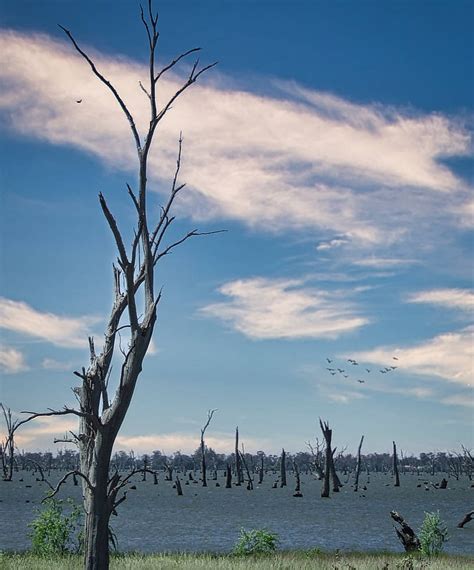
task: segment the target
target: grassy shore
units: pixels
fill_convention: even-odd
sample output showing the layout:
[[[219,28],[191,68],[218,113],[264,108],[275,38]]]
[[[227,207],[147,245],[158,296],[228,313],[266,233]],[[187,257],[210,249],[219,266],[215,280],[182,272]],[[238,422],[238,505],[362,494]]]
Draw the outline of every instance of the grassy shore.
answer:
[[[244,570],[249,568],[257,570],[288,570],[293,569],[314,570],[454,570],[474,569],[474,557],[444,555],[434,558],[409,557],[403,554],[385,553],[325,553],[310,551],[279,552],[274,554],[250,557],[237,557],[229,555],[194,554],[156,554],[152,555],[132,554],[114,555],[111,560],[111,569],[116,570],[153,570],[157,569],[216,570]],[[82,558],[75,555],[53,559],[40,557],[27,553],[2,553],[0,557],[0,570],[82,570]]]

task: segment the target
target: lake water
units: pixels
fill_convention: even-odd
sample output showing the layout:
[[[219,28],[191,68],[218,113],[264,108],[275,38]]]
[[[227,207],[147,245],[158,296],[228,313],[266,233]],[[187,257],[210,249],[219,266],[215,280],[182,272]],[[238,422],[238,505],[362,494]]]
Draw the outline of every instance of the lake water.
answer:
[[[137,489],[128,491],[128,499],[119,506],[119,517],[112,517],[111,524],[118,538],[119,550],[138,550],[142,552],[173,551],[204,551],[225,552],[231,550],[238,537],[240,528],[266,528],[279,534],[281,548],[311,548],[351,550],[403,550],[395,534],[389,512],[396,509],[415,529],[419,528],[426,511],[439,511],[448,528],[450,538],[445,547],[447,553],[474,554],[474,521],[457,530],[456,525],[474,505],[474,489],[466,478],[458,480],[449,479],[448,489],[442,490],[418,485],[424,481],[440,482],[442,475],[426,478],[411,474],[401,475],[401,486],[395,489],[390,475],[371,474],[369,484],[366,475],[361,476],[360,488],[365,485],[368,489],[355,493],[348,483],[328,500],[320,497],[321,483],[310,476],[301,475],[303,498],[293,498],[294,478],[289,474],[287,487],[272,489],[272,483],[278,477],[268,473],[262,485],[249,492],[245,486],[225,489],[225,479],[220,471],[218,480],[221,486],[211,479],[206,489],[197,484],[182,485],[184,496],[178,497],[171,484],[161,474],[158,485],[153,485],[153,478],[149,476],[147,482],[141,482],[141,476],[136,476]],[[0,481],[0,550],[21,550],[30,548],[28,523],[37,516],[35,511],[48,488],[46,483],[36,482],[34,474],[28,473],[15,474],[15,480],[9,483]],[[64,498],[69,496],[79,502],[81,498],[81,486],[74,487],[71,479],[61,490],[57,497]],[[52,474],[50,479],[53,484],[59,479],[60,474]]]

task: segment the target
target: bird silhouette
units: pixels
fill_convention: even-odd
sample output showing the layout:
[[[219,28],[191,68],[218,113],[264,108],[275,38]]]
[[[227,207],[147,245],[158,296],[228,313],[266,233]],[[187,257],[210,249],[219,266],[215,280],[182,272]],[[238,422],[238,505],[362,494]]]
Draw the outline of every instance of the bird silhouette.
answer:
[[[330,364],[334,361],[328,358],[326,358],[327,362]]]
[[[365,383],[365,380],[362,380],[358,379],[357,382],[361,383]]]
[[[370,373],[371,371],[371,370],[366,368],[367,373]]]
[[[78,99],[77,101],[76,99],[76,103],[80,104],[82,101],[82,99]]]
[[[392,359],[395,360],[399,360],[397,357],[393,356]]]

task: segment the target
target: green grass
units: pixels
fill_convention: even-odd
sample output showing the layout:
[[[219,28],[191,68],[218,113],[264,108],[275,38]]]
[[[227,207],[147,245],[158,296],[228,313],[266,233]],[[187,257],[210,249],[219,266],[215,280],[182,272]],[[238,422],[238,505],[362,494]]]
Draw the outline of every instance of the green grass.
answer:
[[[416,557],[410,559],[405,554],[383,553],[324,553],[317,550],[301,551],[279,552],[270,555],[248,556],[237,557],[229,555],[195,554],[156,554],[152,555],[132,554],[113,555],[111,561],[111,570],[153,570],[157,569],[212,570],[244,570],[250,568],[257,570],[289,570],[293,569],[312,570],[445,570],[455,569],[459,570],[474,569],[474,557],[442,555],[431,559]],[[82,570],[82,560],[80,556],[73,555],[56,558],[42,558],[29,553],[2,553],[0,557],[0,570]]]

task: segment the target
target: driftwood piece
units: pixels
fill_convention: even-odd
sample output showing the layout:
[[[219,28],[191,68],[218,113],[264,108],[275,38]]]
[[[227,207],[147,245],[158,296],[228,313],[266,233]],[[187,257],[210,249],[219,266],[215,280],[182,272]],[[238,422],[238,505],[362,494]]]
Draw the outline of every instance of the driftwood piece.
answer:
[[[469,522],[474,518],[474,509],[473,511],[466,513],[462,521],[459,522],[457,526],[458,528],[462,528]]]
[[[413,529],[409,526],[401,515],[395,511],[391,511],[390,515],[393,520],[400,525],[400,528],[395,527],[396,533],[406,552],[412,552],[420,550],[420,542],[416,534]]]

